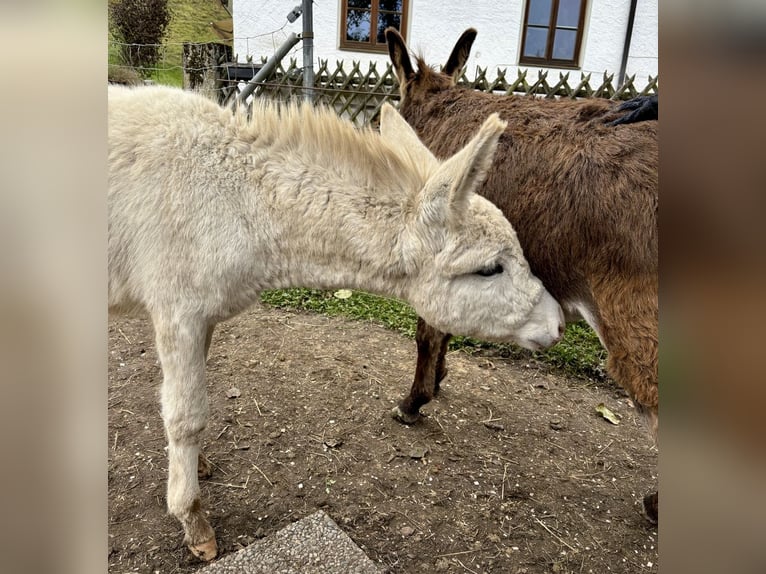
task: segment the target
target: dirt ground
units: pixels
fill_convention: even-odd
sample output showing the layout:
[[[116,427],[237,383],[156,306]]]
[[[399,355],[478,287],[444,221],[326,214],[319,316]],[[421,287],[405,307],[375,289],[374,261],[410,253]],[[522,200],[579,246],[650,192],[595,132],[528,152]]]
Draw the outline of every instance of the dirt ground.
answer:
[[[656,488],[657,452],[626,395],[609,381],[587,381],[562,377],[541,366],[507,359],[489,350],[473,356],[457,350],[448,357],[449,372],[438,398],[422,409],[427,416],[410,428],[395,422],[388,413],[410,386],[415,360],[415,342],[373,324],[258,307],[216,328],[207,367],[211,414],[203,448],[214,466],[213,477],[201,485],[221,554],[232,552],[322,508],[371,558],[392,573],[638,573],[658,571],[657,529],[641,515],[642,495]],[[111,318],[109,325],[109,573],[189,573],[203,567],[183,545],[180,525],[164,509],[167,465],[158,398],[161,375],[149,320],[141,318]],[[602,402],[622,419],[616,426],[598,415],[594,409]]]

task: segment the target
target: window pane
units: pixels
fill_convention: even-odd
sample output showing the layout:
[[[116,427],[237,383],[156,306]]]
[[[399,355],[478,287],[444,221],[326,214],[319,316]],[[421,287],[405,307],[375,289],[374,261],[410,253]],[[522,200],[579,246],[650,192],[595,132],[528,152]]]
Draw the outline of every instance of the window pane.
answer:
[[[351,8],[371,9],[371,0],[347,0],[348,7]]]
[[[386,44],[384,32],[388,26],[392,26],[399,30],[401,23],[401,15],[396,13],[378,13],[377,43]]]
[[[556,25],[562,27],[570,27],[577,28],[579,24],[580,10],[581,0],[560,0],[559,5]]]
[[[529,10],[527,22],[530,25],[537,25],[548,26],[550,22],[552,4],[552,0],[530,0],[529,5]]]
[[[575,45],[577,33],[575,30],[557,29],[555,33],[552,58],[555,59],[570,60],[574,60]]]
[[[379,9],[382,10],[389,11],[402,12],[402,0],[379,0]]]
[[[347,17],[347,26],[346,39],[350,41],[363,42],[370,42],[370,21],[371,15],[369,11],[353,10],[349,10]]]
[[[538,57],[543,58],[545,57],[548,29],[546,28],[537,28],[529,27],[527,30],[524,51],[524,57]]]

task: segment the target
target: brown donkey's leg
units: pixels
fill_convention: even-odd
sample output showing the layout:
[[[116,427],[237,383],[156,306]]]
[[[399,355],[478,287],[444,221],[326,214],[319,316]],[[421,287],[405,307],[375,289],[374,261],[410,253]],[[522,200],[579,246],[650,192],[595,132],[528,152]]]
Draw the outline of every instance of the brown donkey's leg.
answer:
[[[398,406],[393,409],[392,416],[396,419],[406,424],[413,424],[420,418],[419,408],[429,402],[438,391],[442,379],[446,376],[445,357],[447,348],[451,335],[443,333],[427,324],[422,318],[418,317],[416,337],[417,351],[417,362],[414,380],[408,396],[402,400]]]
[[[595,292],[596,298],[603,322],[603,338],[608,351],[607,370],[611,377],[628,391],[637,409],[646,418],[653,440],[658,441],[658,413],[659,407],[658,384],[658,302],[656,277],[633,278],[629,283]],[[653,492],[644,497],[644,509],[648,518],[655,524],[658,520],[658,492]],[[601,285],[608,285],[607,280]]]
[[[646,495],[643,500],[643,504],[647,519],[656,525],[658,522],[658,492],[656,491]]]

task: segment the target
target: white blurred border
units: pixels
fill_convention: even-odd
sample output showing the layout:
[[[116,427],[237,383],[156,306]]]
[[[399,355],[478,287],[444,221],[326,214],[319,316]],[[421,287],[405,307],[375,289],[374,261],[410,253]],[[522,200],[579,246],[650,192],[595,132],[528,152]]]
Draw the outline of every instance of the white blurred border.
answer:
[[[663,113],[660,140],[661,336],[660,389],[661,403],[660,490],[662,502],[660,530],[660,568],[663,573],[692,572],[696,574],[766,572],[766,386],[764,331],[766,324],[766,150],[766,3],[753,1],[695,2],[686,1],[662,3],[660,13],[660,71]]]
[[[0,7],[0,239],[0,451],[0,501],[5,519],[0,527],[2,571],[83,573],[107,571],[106,294],[106,3],[58,3],[3,3]],[[663,112],[661,136],[661,411],[660,482],[663,512],[660,527],[660,571],[707,573],[766,572],[765,460],[766,456],[766,378],[763,368],[766,282],[766,176],[765,167],[766,21],[763,2],[686,2],[665,2],[660,8],[660,70]]]
[[[3,557],[3,572],[106,572],[107,477],[106,416],[106,206],[106,4],[17,2],[0,5],[0,126],[0,362],[2,366],[0,410],[0,450],[3,470],[0,474],[0,501],[4,519],[0,528],[0,553]]]

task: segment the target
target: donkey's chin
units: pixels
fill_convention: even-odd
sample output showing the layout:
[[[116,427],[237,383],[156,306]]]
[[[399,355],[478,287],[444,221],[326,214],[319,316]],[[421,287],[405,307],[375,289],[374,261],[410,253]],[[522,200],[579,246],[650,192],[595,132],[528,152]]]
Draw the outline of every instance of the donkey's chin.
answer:
[[[566,324],[564,314],[559,304],[551,295],[544,291],[540,299],[530,314],[527,322],[514,333],[513,339],[516,344],[533,351],[544,349],[556,344],[563,336]]]
[[[522,339],[516,338],[512,341],[519,346],[531,351],[537,351],[545,349],[557,343],[560,339],[560,337],[553,338],[552,336],[537,340],[533,339]]]

